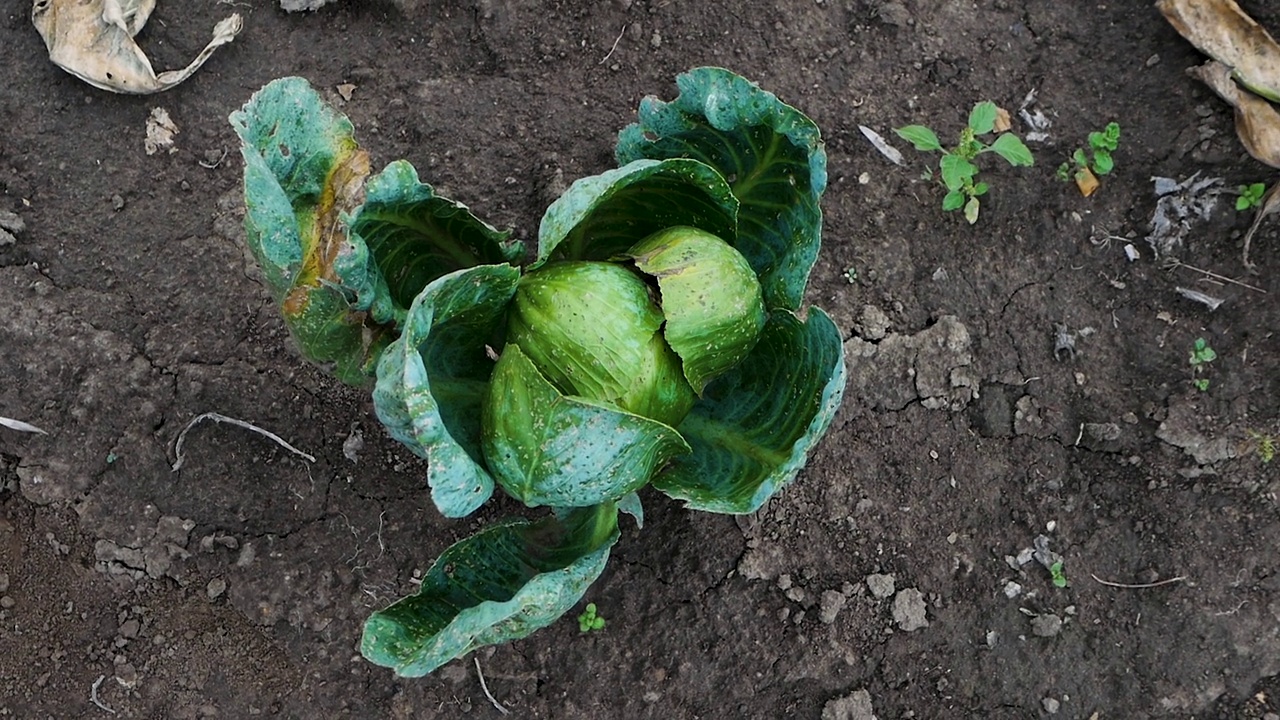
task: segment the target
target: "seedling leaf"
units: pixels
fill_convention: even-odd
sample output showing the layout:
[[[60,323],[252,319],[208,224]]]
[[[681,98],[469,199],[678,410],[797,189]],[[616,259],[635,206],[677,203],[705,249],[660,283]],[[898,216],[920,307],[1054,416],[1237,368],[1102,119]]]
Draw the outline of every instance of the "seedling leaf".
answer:
[[[944,149],[935,133],[930,128],[920,125],[910,125],[893,130],[895,133],[912,144],[918,151],[943,151]]]
[[[944,197],[942,203],[942,209],[948,212],[958,210],[964,205],[966,195],[960,190],[949,190]]]
[[[1010,132],[999,136],[987,149],[996,153],[1012,165],[1016,167],[1031,167],[1034,163],[1034,159],[1030,151],[1020,138]]]
[[[1114,162],[1112,157],[1108,151],[1104,150],[1095,150],[1091,168],[1097,175],[1106,175],[1110,173],[1114,167]]]
[[[978,174],[979,170],[972,162],[954,154],[944,154],[940,161],[940,172],[943,183],[950,191],[961,190],[972,182],[973,178]]]
[[[980,202],[976,196],[968,199],[964,207],[964,215],[969,224],[975,224],[979,218]]]
[[[993,102],[985,101],[975,105],[970,114],[968,121],[968,127],[977,135],[982,135],[993,131],[999,108]]]

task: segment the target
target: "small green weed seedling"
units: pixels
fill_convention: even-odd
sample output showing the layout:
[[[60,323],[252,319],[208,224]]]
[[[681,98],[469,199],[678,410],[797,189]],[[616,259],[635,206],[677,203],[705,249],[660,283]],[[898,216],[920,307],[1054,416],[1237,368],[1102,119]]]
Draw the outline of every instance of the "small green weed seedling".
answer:
[[[1264,464],[1268,464],[1274,460],[1276,453],[1277,437],[1269,433],[1256,431],[1248,428],[1246,432],[1253,445],[1253,449],[1257,454],[1260,461]]]
[[[1209,378],[1200,377],[1205,370],[1206,366],[1217,358],[1216,351],[1208,345],[1204,338],[1197,338],[1194,343],[1188,360],[1193,372],[1193,384],[1201,391],[1207,391],[1210,385]]]
[[[977,180],[980,171],[974,161],[981,154],[993,152],[1015,167],[1031,167],[1034,163],[1033,156],[1022,140],[1010,132],[1002,132],[988,145],[979,138],[994,131],[999,109],[990,100],[975,104],[954,148],[945,148],[932,129],[922,125],[909,125],[893,130],[896,134],[913,144],[918,151],[943,153],[939,162],[940,179],[947,191],[942,202],[943,211],[963,210],[964,216],[971,225],[977,222],[980,206],[979,197],[989,192],[989,184]]]
[[[1259,206],[1267,189],[1265,183],[1253,183],[1248,185],[1242,185],[1237,188],[1239,193],[1235,205],[1236,210],[1242,212]]]
[[[585,607],[583,612],[577,617],[580,630],[583,634],[601,630],[605,627],[606,623],[604,618],[597,614],[597,606],[593,603],[588,603]]]
[[[1088,149],[1076,148],[1071,156],[1071,160],[1060,165],[1057,172],[1057,177],[1064,182],[1074,180],[1084,197],[1092,195],[1099,185],[1098,177],[1109,174],[1114,168],[1114,160],[1111,154],[1117,149],[1121,130],[1118,123],[1110,122],[1103,130],[1088,133]]]
[[[1055,587],[1064,588],[1069,584],[1063,569],[1064,565],[1063,561],[1059,560],[1051,565],[1049,569],[1051,574],[1052,582]]]

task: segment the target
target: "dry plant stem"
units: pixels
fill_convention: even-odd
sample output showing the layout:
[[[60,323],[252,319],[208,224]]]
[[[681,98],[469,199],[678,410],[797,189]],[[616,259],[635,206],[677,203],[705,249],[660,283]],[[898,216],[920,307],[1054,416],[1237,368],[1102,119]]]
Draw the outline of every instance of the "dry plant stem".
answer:
[[[1188,578],[1185,576],[1179,576],[1152,583],[1132,584],[1118,583],[1101,579],[1096,575],[1091,573],[1091,577],[1099,583],[1105,586],[1126,589],[1145,589],[1158,587],[1184,581]]]
[[[302,457],[311,462],[315,462],[316,457],[295,448],[277,435],[271,432],[247,422],[213,412],[208,412],[193,418],[179,434],[175,446],[175,461],[170,471],[176,472],[183,466],[185,458],[182,453],[182,446],[186,435],[190,429],[202,420],[212,420],[216,422],[231,424],[252,431],[270,439],[294,454]]]
[[[1229,283],[1263,294],[1267,294],[1266,290],[1250,284],[1205,270],[1174,260],[1172,266],[1173,268],[1183,267],[1203,274],[1214,279]],[[1245,266],[1250,267],[1247,259],[1248,253],[1248,238],[1246,239],[1244,254]]]
[[[480,663],[478,658],[474,658],[474,662],[482,689],[485,695],[496,709],[503,715],[507,715],[510,711],[495,699],[489,690],[481,669]]]
[[[1252,238],[1260,226],[1263,219],[1275,211],[1280,204],[1280,183],[1276,183],[1268,192],[1263,199],[1252,223],[1244,238],[1242,254],[1242,263],[1250,273],[1257,274],[1256,266],[1249,259],[1249,255]]]
[[[92,685],[90,699],[93,704],[108,713],[114,715],[116,711],[102,703],[98,698],[97,693],[100,686],[106,676],[102,674]]]
[[[612,56],[626,32],[626,27],[625,24],[614,42],[610,50],[602,59],[598,64],[603,64]]]

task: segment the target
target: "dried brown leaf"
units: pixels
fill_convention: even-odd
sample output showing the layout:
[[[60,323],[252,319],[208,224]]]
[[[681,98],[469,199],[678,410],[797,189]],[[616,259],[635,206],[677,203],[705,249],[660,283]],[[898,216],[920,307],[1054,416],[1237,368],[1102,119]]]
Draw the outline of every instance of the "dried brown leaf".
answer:
[[[1006,109],[1002,107],[997,107],[997,112],[994,125],[993,130],[997,134],[1009,131],[1012,127],[1010,112]]]
[[[1248,271],[1256,274],[1256,267],[1249,259],[1250,246],[1253,237],[1264,218],[1280,210],[1280,181],[1267,192],[1259,206],[1255,218],[1244,238],[1242,257],[1242,263]]]
[[[63,69],[95,87],[117,93],[148,94],[166,90],[186,80],[222,45],[231,42],[243,26],[240,14],[233,14],[216,25],[213,39],[186,68],[157,74],[134,38],[145,24],[156,4],[156,0],[34,0],[31,19],[47,48],[50,60]]]
[[[1253,92],[1274,101],[1280,101],[1280,47],[1266,30],[1243,11],[1234,0],[1158,0],[1157,7],[1178,33],[1206,54],[1230,67],[1236,80]]]
[[[1188,74],[1202,81],[1235,109],[1235,122],[1237,134],[1245,148],[1255,159],[1274,168],[1280,168],[1280,114],[1271,103],[1249,92],[1242,90],[1232,79],[1230,69],[1221,62],[1211,61],[1203,65],[1188,69]]]

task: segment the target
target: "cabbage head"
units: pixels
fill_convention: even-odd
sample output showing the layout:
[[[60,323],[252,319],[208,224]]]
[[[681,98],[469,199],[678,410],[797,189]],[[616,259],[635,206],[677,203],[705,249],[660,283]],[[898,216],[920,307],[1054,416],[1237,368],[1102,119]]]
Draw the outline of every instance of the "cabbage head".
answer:
[[[818,129],[807,116],[724,68],[698,68],[678,77],[679,96],[669,103],[646,97],[635,122],[618,135],[615,168],[577,181],[548,208],[529,252],[460,204],[436,194],[407,162],[397,160],[373,176],[348,120],[327,107],[305,80],[290,77],[267,84],[231,119],[244,144],[247,241],[300,349],[350,384],[373,383],[374,410],[391,435],[427,460],[426,484],[440,513],[463,518],[484,504],[498,487],[527,506],[551,509],[541,520],[506,520],[450,547],[425,576],[418,591],[370,617],[361,644],[365,657],[406,676],[420,676],[480,646],[524,637],[570,610],[603,569],[619,531],[619,510],[643,519],[637,490],[650,486],[695,510],[750,514],[797,476],[838,409],[845,380],[840,334],[826,312],[801,303],[820,245],[826,160]]]

